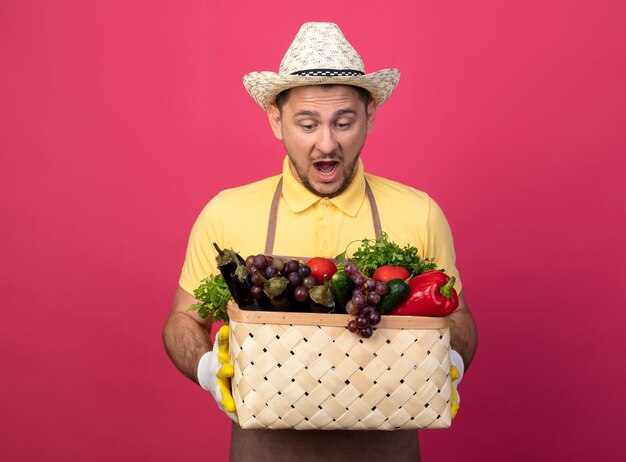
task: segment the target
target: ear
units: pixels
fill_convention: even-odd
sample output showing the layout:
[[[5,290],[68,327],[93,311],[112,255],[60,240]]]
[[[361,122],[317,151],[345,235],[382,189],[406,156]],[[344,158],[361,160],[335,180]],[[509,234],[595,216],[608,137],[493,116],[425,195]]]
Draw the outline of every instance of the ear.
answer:
[[[279,140],[283,140],[281,125],[281,114],[279,109],[276,104],[272,103],[267,111],[269,122],[275,137]]]
[[[371,131],[373,127],[376,112],[377,108],[376,102],[372,99],[370,99],[370,101],[367,106],[367,111],[366,116],[367,120],[366,122],[367,124],[366,129],[367,129],[366,133],[369,134]]]

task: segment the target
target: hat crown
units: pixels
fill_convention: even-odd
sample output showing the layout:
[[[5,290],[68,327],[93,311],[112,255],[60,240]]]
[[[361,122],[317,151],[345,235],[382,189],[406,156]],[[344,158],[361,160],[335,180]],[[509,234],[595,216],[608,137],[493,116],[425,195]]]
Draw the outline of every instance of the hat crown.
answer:
[[[280,64],[279,73],[283,75],[292,75],[298,72],[321,69],[344,70],[353,70],[361,73],[365,72],[363,61],[360,56],[346,39],[338,26],[332,23],[316,22],[309,22],[303,24]]]

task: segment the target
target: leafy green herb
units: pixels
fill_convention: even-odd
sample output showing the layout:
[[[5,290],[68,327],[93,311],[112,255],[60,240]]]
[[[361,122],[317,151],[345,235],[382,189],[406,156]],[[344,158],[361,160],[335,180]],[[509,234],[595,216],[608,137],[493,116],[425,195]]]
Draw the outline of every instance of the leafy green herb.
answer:
[[[226,305],[231,298],[231,294],[222,275],[212,275],[208,278],[204,279],[197,289],[194,291],[194,295],[200,302],[192,305],[188,310],[197,311],[200,317],[205,318],[210,316],[213,321],[223,321],[228,324],[229,319],[226,310]]]
[[[354,252],[350,258],[347,257],[347,249],[335,258],[339,260],[344,260],[348,259],[356,264],[361,272],[370,277],[378,267],[386,265],[391,265],[404,267],[414,276],[422,273],[428,270],[436,269],[436,265],[432,259],[421,259],[418,254],[418,249],[408,244],[404,247],[400,247],[397,243],[391,241],[386,233],[383,231],[378,239],[363,239],[358,249]]]

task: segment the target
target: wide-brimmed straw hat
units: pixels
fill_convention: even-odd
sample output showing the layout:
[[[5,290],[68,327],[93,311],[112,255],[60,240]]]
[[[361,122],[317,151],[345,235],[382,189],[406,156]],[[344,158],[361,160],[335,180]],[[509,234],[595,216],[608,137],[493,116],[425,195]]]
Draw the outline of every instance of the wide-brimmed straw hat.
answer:
[[[274,101],[277,95],[287,89],[301,86],[327,84],[341,84],[357,86],[368,90],[379,107],[388,98],[396,87],[400,77],[400,71],[394,68],[384,69],[370,74],[366,74],[363,62],[360,56],[346,39],[338,26],[332,23],[318,22],[308,22],[302,26],[281,62],[279,72],[253,72],[244,76],[243,82],[251,97],[266,111]]]

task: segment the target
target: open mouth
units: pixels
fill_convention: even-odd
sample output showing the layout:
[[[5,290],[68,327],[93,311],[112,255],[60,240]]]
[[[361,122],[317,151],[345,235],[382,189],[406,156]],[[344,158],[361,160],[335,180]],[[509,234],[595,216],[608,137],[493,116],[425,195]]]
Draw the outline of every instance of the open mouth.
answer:
[[[323,176],[329,177],[333,175],[339,166],[339,162],[335,161],[320,161],[314,163],[314,166],[319,173]]]

